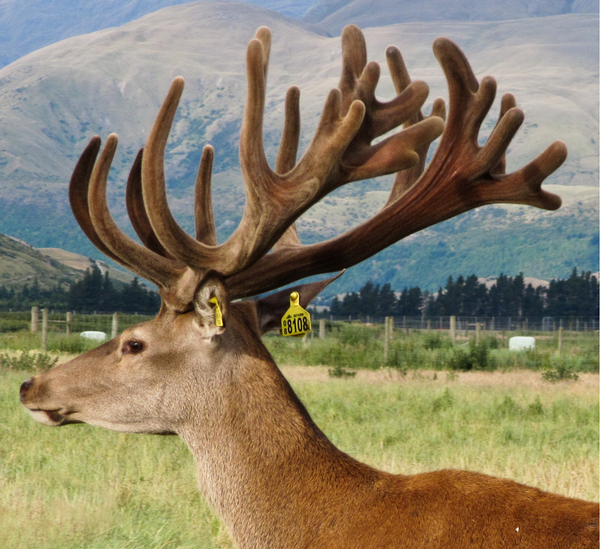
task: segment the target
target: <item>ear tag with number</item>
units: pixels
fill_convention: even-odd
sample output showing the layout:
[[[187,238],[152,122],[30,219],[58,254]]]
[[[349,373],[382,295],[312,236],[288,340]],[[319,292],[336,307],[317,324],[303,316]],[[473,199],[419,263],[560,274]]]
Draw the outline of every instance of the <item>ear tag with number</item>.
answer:
[[[299,296],[298,292],[292,292],[290,295],[290,307],[282,318],[281,324],[282,328],[282,335],[287,336],[304,336],[306,333],[311,331],[311,321],[310,314],[299,305]]]
[[[221,309],[219,305],[217,297],[213,297],[209,299],[209,303],[211,303],[215,305],[215,324],[217,327],[221,327],[224,325],[223,322],[223,317]]]

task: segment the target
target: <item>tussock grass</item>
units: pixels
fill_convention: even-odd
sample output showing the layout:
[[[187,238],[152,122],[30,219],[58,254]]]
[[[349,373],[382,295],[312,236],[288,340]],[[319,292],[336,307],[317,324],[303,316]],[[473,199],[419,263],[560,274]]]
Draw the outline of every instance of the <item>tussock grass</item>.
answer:
[[[505,477],[570,496],[598,500],[598,375],[583,374],[579,382],[551,384],[542,382],[538,373],[492,373],[470,372],[448,377],[442,372],[422,371],[402,376],[397,370],[358,371],[356,378],[331,379],[326,368],[287,367],[283,369],[318,424],[339,448],[380,469],[407,474],[449,467],[475,470]],[[121,434],[79,424],[52,430],[33,421],[18,402],[18,386],[29,373],[0,370],[0,531],[0,547],[8,549],[155,549],[228,548],[232,547],[223,526],[198,494],[192,455],[178,438]]]
[[[533,388],[478,386],[461,385],[460,376],[456,382],[410,379],[396,383],[361,384],[359,380],[332,380],[328,383],[311,382],[299,388],[299,394],[318,419],[318,423],[339,447],[361,460],[388,471],[406,474],[445,468],[471,469],[507,478],[574,497],[598,500],[598,400],[593,388],[585,395],[570,396],[558,391],[545,391]]]

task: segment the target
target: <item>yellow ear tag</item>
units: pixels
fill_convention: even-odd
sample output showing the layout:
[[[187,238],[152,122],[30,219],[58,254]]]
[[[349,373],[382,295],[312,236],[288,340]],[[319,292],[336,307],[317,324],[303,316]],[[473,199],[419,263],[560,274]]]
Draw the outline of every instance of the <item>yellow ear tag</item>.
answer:
[[[217,327],[221,327],[224,325],[223,322],[223,317],[222,312],[217,299],[216,297],[213,297],[209,299],[209,303],[213,303],[215,306],[215,324]]]
[[[282,330],[282,334],[285,336],[304,336],[306,333],[311,331],[311,318],[309,313],[299,305],[299,296],[298,292],[292,292],[290,295],[290,307],[284,315],[281,322]]]

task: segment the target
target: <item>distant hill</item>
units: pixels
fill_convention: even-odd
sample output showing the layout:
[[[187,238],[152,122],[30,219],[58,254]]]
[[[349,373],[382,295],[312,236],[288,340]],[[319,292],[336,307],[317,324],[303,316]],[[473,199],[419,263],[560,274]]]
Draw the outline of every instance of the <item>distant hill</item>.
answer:
[[[20,288],[26,284],[31,285],[36,277],[40,285],[46,288],[51,287],[57,284],[66,285],[78,276],[75,270],[49,258],[25,243],[5,235],[0,234],[0,285],[9,288]]]
[[[350,23],[356,24],[361,27],[385,26],[396,23],[435,21],[499,21],[584,13],[598,14],[599,9],[597,0],[498,0],[491,2],[478,0],[322,0],[303,15],[304,21],[319,25],[333,35],[339,34],[344,26]]]
[[[543,212],[529,207],[510,205],[497,205],[483,207],[417,233],[386,249],[370,260],[348,270],[324,296],[358,290],[368,280],[381,284],[390,283],[395,291],[414,286],[433,291],[444,285],[448,276],[476,274],[481,277],[494,277],[502,273],[513,276],[523,272],[525,276],[549,280],[553,278],[567,278],[574,267],[593,272],[598,272],[599,243],[598,232],[598,189],[591,187],[567,187],[548,185],[547,190],[561,195],[564,204],[557,212]],[[315,230],[320,232],[323,238],[332,235],[331,225],[341,223],[336,217],[344,202],[344,212],[359,211],[362,219],[374,211],[374,201],[379,191],[366,192],[366,200],[359,201],[358,196],[330,200],[327,214],[322,210],[311,215]],[[347,227],[353,225],[350,212],[344,218]]]
[[[117,27],[145,15],[169,6],[187,3],[187,0],[8,0],[0,0],[0,68],[31,52],[67,38],[112,27]],[[248,3],[264,7],[291,17],[300,17],[318,0],[248,0]]]
[[[339,38],[328,38],[302,23],[260,7],[229,2],[202,2],[168,7],[119,27],[72,38],[27,55],[0,71],[0,231],[43,247],[59,247],[94,257],[101,257],[77,227],[67,205],[67,183],[77,158],[92,135],[118,132],[121,144],[114,162],[109,198],[114,217],[129,233],[124,204],[124,182],[134,155],[143,144],[173,76],[184,75],[187,86],[167,151],[167,171],[172,209],[183,227],[191,228],[193,185],[202,146],[209,141],[216,148],[214,200],[220,240],[238,224],[245,199],[238,166],[237,147],[245,93],[245,46],[258,26],[268,24],[274,36],[269,73],[265,138],[267,153],[272,162],[280,135],[285,89],[295,83],[302,89],[303,148],[313,132],[327,91],[337,85],[341,62]],[[508,153],[509,170],[527,163],[555,139],[563,139],[571,149],[566,164],[549,181],[570,204],[554,215],[529,209],[486,208],[415,235],[347,273],[339,282],[354,289],[369,278],[394,282],[394,288],[419,282],[422,288],[439,286],[450,273],[474,272],[481,276],[497,275],[501,270],[544,278],[568,276],[572,266],[597,272],[598,180],[598,16],[575,14],[497,22],[432,22],[399,24],[365,29],[370,58],[384,63],[384,49],[393,42],[400,46],[413,77],[428,81],[433,96],[447,96],[444,77],[431,52],[432,41],[441,34],[454,39],[466,52],[478,77],[491,73],[498,79],[499,93],[514,91],[527,116]],[[390,178],[344,187],[299,220],[303,240],[308,242],[334,235],[357,223],[383,203]],[[384,67],[379,92],[381,98],[391,97],[392,87]],[[484,123],[484,134],[493,127],[497,105]]]
[[[98,266],[103,273],[108,272],[111,279],[125,283],[129,283],[134,276],[114,268],[104,262],[91,259],[81,255],[54,248],[44,249],[37,249],[24,242],[9,236],[0,234],[0,285],[9,288],[21,288],[26,284],[30,286],[37,280],[37,284],[43,289],[52,288],[58,284],[64,288],[68,287],[72,282],[82,277],[83,273],[94,265]]]
[[[36,250],[44,256],[67,267],[75,270],[79,278],[83,272],[87,271],[94,266],[98,267],[102,274],[108,273],[111,280],[120,282],[128,285],[133,279],[136,276],[128,271],[124,271],[116,268],[104,261],[98,260],[57,248],[37,248]]]
[[[300,0],[245,0],[246,3],[262,7],[305,22],[318,25],[327,32],[337,36],[345,24],[353,23],[362,27],[379,26],[416,21],[445,21],[449,20],[480,21],[506,20],[576,13],[598,13],[598,2],[594,0],[497,0],[493,2],[483,2],[476,0]],[[186,4],[186,0],[0,0],[0,67],[7,65],[27,54],[64,39],[122,25],[146,15],[170,6]]]

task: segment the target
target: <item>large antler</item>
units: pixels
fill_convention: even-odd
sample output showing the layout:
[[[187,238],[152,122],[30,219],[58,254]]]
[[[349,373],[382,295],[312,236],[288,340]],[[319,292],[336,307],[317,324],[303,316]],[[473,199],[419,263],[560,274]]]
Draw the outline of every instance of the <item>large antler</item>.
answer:
[[[511,140],[523,121],[523,112],[515,107],[514,97],[508,94],[503,97],[499,118],[494,130],[483,147],[478,145],[479,128],[495,97],[496,85],[493,78],[487,77],[478,83],[466,58],[460,49],[448,39],[440,38],[434,42],[434,52],[445,73],[449,88],[449,110],[446,128],[432,160],[423,173],[428,144],[418,149],[419,161],[413,168],[398,174],[389,199],[383,209],[365,223],[332,240],[308,246],[289,248],[282,247],[265,256],[251,268],[231,278],[229,282],[236,296],[254,295],[311,275],[330,272],[355,265],[408,235],[482,205],[501,202],[523,204],[553,210],[560,208],[561,198],[541,189],[541,183],[565,161],[567,153],[565,143],[555,142],[533,161],[512,174],[505,174],[505,154]],[[352,65],[352,74],[363,74],[350,86],[340,85],[348,97],[366,93],[365,89],[373,89],[377,79],[368,79],[371,64],[365,67],[362,58],[349,60],[344,61]],[[386,52],[391,73],[398,91],[402,91],[410,80],[397,48],[389,48]],[[366,119],[376,126],[377,104],[370,105],[368,101]],[[346,27],[344,35],[351,34],[357,43],[362,36],[356,27]],[[443,117],[444,105],[436,100],[432,113]],[[419,112],[407,125],[423,119]],[[344,74],[351,71],[345,67]]]
[[[129,217],[144,246],[137,244],[118,229],[106,207],[106,182],[117,139],[111,135],[97,162],[99,139],[94,138],[80,159],[71,182],[71,198],[75,214],[86,235],[107,255],[158,285],[166,302],[175,307],[185,307],[199,279],[210,269],[225,276],[232,298],[256,295],[313,274],[330,272],[354,265],[409,234],[480,205],[496,202],[515,202],[555,210],[561,199],[541,190],[541,182],[566,159],[566,147],[558,142],[521,170],[507,176],[504,172],[504,154],[524,116],[515,106],[512,96],[505,96],[497,126],[483,148],[477,142],[479,128],[495,97],[495,82],[487,76],[479,86],[462,52],[450,40],[438,39],[433,47],[449,83],[450,105],[447,125],[433,160],[424,172],[429,144],[443,132],[444,103],[437,99],[429,118],[419,112],[429,92],[426,83],[411,81],[397,48],[387,49],[388,63],[398,96],[385,104],[374,98],[380,71],[377,63],[367,63],[363,33],[351,25],[342,34],[343,68],[339,88],[330,91],[315,135],[302,159],[296,163],[300,131],[299,90],[291,87],[286,98],[286,117],[283,136],[274,171],[268,165],[263,148],[262,133],[268,62],[271,42],[269,29],[260,28],[247,48],[248,93],[240,142],[240,161],[248,199],[240,225],[225,243],[218,245],[210,197],[210,184],[213,150],[206,146],[199,169],[196,190],[196,238],[192,238],[176,222],[168,209],[163,165],[166,143],[183,88],[183,79],[176,78],[152,128],[145,150],[138,155],[128,180],[127,197]],[[398,172],[388,203],[371,220],[333,240],[309,246],[301,245],[293,222],[329,192],[349,182]],[[374,144],[374,140],[403,124],[403,130]]]

